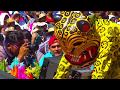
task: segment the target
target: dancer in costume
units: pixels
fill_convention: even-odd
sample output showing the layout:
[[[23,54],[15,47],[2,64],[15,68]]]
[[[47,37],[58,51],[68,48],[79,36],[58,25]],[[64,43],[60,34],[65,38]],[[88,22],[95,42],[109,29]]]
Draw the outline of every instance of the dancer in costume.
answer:
[[[69,78],[70,72],[70,71],[73,68],[77,70],[79,70],[85,67],[87,67],[94,63],[94,69],[92,73],[92,79],[106,79],[119,78],[119,72],[118,72],[120,68],[119,62],[120,52],[120,43],[119,45],[120,39],[120,26],[117,24],[106,19],[96,19],[93,25],[90,21],[89,23],[89,18],[83,16],[81,12],[79,11],[62,11],[60,12],[61,18],[55,25],[56,25],[55,32],[56,37],[60,40],[61,45],[64,52],[64,54],[59,64],[56,75],[55,74],[54,79],[62,79]]]
[[[60,14],[62,16],[60,20],[54,25],[56,26],[55,30],[55,34],[56,36],[59,40],[62,48],[64,52],[64,54],[59,64],[56,75],[55,74],[54,79],[61,79],[69,78],[70,72],[70,70],[74,69],[75,70],[80,70],[84,68],[89,67],[95,62],[97,55],[100,43],[100,37],[99,35],[93,27],[92,25],[84,15],[79,11],[61,11]]]

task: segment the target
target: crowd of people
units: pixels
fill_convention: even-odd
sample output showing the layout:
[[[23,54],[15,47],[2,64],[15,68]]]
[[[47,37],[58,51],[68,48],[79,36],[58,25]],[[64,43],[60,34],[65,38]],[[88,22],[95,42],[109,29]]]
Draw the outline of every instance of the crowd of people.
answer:
[[[0,11],[0,70],[10,74],[18,79],[42,79],[41,73],[42,73],[46,72],[43,67],[43,66],[45,62],[46,58],[57,57],[61,56],[65,52],[63,52],[59,42],[55,36],[54,34],[55,24],[56,22],[60,20],[61,16],[59,16],[60,11]],[[108,19],[115,23],[120,24],[120,12],[118,11],[81,11],[84,17],[88,17],[89,19],[87,20],[91,20],[94,21],[99,18]],[[94,67],[93,64],[89,69],[92,71]]]

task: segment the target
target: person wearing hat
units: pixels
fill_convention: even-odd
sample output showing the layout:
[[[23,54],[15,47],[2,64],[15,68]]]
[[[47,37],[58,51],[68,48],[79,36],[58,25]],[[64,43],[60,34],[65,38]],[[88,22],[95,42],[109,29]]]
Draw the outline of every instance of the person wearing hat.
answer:
[[[44,55],[39,61],[39,66],[42,67],[43,63],[45,58],[52,57],[57,56],[55,57],[62,55],[63,54],[60,44],[58,39],[57,41],[57,38],[53,35],[49,40],[48,44],[49,46],[49,52]]]
[[[36,26],[32,31],[31,34],[32,32],[32,42],[31,40],[32,44],[40,45],[38,44],[41,44],[44,40],[43,41],[44,37],[43,36],[44,28],[40,26]]]
[[[52,17],[52,12],[50,11],[48,11],[46,15],[46,22],[49,23],[54,24],[54,19]]]
[[[9,13],[8,13],[5,11],[1,11],[0,14],[0,25],[4,25],[8,22],[5,21],[9,18],[10,18]]]

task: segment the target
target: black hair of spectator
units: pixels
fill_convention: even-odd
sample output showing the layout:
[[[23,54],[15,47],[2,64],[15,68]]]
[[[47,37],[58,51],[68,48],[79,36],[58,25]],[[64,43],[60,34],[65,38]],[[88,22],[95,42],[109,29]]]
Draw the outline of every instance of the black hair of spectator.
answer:
[[[99,13],[101,11],[93,11],[93,13]]]
[[[23,33],[20,31],[7,31],[6,35],[5,42],[6,47],[8,47],[9,44],[18,44],[20,47],[24,42]],[[7,61],[9,66],[11,64],[13,59],[15,56],[13,55],[14,56],[9,56],[8,54],[8,58]]]
[[[10,26],[15,27],[15,22],[10,22],[5,25],[7,27],[12,27]]]
[[[4,28],[5,30],[6,26],[7,25],[1,25],[0,28],[0,34],[2,30]]]
[[[118,16],[118,12],[116,10],[114,13],[115,16]]]
[[[53,36],[54,32],[53,30],[52,32],[48,32],[47,35],[47,37],[49,37]]]
[[[43,17],[38,19],[39,22],[45,22],[46,20],[46,16]]]
[[[46,25],[42,26],[36,26],[36,28],[40,29],[36,32],[41,36],[43,36],[47,31],[48,33],[47,26]]]
[[[107,15],[106,14],[107,11],[103,11],[105,12],[101,12],[100,16],[104,19],[109,19],[109,16]]]
[[[1,30],[3,27],[4,26],[0,26],[0,32],[1,34]]]
[[[28,14],[31,18],[34,18],[35,16],[35,12],[33,11],[29,11]]]
[[[24,37],[22,32],[20,31],[16,31],[18,30],[14,31],[8,31],[6,34],[6,40],[5,38],[6,45],[7,43],[16,44],[17,43],[21,45],[24,43]]]
[[[21,27],[18,25],[16,25],[14,26],[15,30],[21,30]]]
[[[47,14],[49,16],[53,18],[53,16],[52,11],[48,11]]]
[[[4,25],[8,24],[7,23],[7,19],[8,21],[9,17],[7,14],[4,18]]]
[[[15,19],[19,17],[20,19],[20,14],[14,14],[13,17],[13,19]]]
[[[80,11],[82,12],[84,16],[88,16],[89,15],[89,11]]]
[[[32,37],[31,33],[27,30],[25,29],[23,30],[22,31],[24,39],[29,39],[27,40],[31,41]]]
[[[1,33],[0,35],[0,43],[2,43],[4,39],[3,35]]]

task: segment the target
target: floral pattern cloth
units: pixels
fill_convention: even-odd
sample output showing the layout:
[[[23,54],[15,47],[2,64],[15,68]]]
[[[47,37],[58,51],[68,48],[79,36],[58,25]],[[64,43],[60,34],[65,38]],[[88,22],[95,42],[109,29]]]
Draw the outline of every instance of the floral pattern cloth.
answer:
[[[10,70],[10,74],[14,76],[19,79],[39,79],[40,68],[37,62],[38,61],[34,62],[34,67],[31,66],[31,65],[27,67],[23,62],[20,63],[18,59],[18,58],[15,57],[12,63],[10,63],[12,64],[8,66],[8,70]]]

